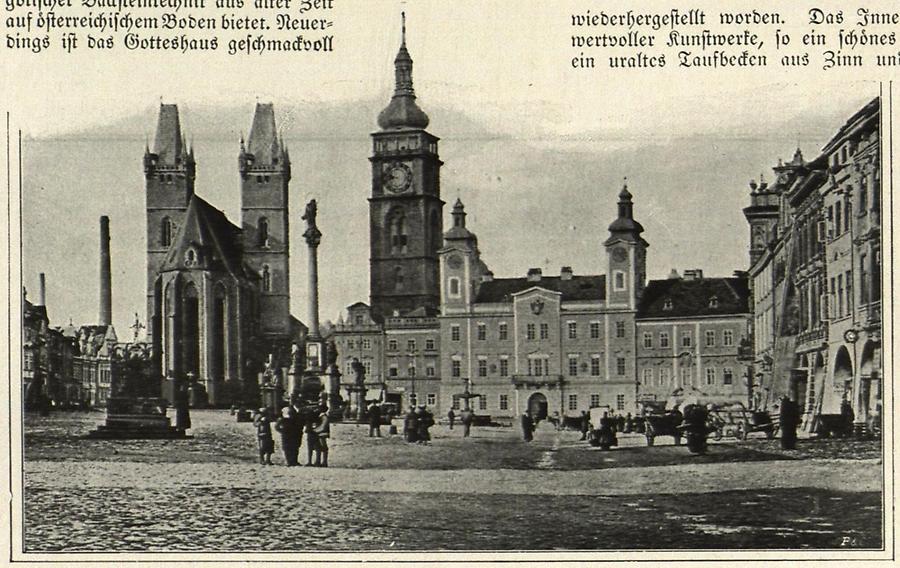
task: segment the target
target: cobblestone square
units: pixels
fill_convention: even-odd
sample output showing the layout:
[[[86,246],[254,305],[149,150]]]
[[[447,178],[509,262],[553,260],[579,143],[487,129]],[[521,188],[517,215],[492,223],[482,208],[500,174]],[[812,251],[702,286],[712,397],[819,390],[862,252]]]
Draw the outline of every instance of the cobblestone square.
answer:
[[[649,449],[641,436],[622,435],[620,447],[608,453],[591,448],[574,432],[558,432],[543,424],[532,443],[522,442],[515,428],[474,428],[472,439],[462,439],[460,430],[437,425],[431,445],[408,445],[397,436],[369,439],[367,427],[340,423],[332,429],[331,468],[286,468],[277,454],[275,467],[256,464],[254,432],[250,424],[237,424],[227,411],[194,411],[194,438],[180,441],[96,441],[81,437],[103,419],[101,413],[58,413],[48,417],[26,416],[25,437],[24,543],[27,552],[72,551],[182,551],[475,550],[552,550],[782,548],[882,547],[882,462],[879,441],[801,440],[797,453],[780,451],[777,440],[722,441],[711,445],[709,454],[698,458],[668,441]]]

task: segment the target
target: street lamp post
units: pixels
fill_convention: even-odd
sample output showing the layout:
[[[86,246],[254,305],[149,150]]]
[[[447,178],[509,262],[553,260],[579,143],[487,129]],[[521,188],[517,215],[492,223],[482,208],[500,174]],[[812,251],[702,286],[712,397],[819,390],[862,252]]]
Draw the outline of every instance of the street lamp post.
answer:
[[[852,394],[855,405],[853,431],[854,435],[860,436],[865,434],[866,426],[866,405],[863,404],[861,378],[858,368],[857,351],[856,345],[860,335],[856,329],[851,328],[845,331],[844,336],[844,341],[852,345],[853,357],[851,366],[852,380]]]
[[[691,385],[693,385],[693,377],[692,373],[693,363],[693,356],[692,352],[685,350],[678,355],[678,358],[686,360],[688,369],[687,378]],[[683,390],[687,385],[682,382],[681,386]]]

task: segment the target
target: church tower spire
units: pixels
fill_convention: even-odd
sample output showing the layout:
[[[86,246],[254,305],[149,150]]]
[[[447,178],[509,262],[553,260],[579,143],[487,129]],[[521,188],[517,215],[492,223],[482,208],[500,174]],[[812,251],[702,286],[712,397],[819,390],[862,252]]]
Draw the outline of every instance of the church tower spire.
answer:
[[[193,154],[187,147],[180,123],[178,105],[160,103],[156,131],[152,151],[146,144],[143,159],[145,182],[146,206],[147,277],[146,288],[147,297],[148,337],[159,337],[155,330],[161,325],[162,308],[155,299],[160,270],[169,251],[177,228],[182,225],[194,188],[196,166]],[[154,343],[154,352],[159,354],[161,346]],[[161,374],[163,370],[157,367],[156,372]]]
[[[440,303],[438,254],[443,236],[442,214],[444,202],[440,198],[439,172],[442,164],[438,155],[438,138],[427,132],[429,118],[418,106],[412,80],[412,59],[407,48],[405,14],[401,14],[401,44],[394,61],[395,87],[391,100],[378,117],[379,130],[373,133],[372,178],[372,193],[370,199],[370,292],[373,317],[380,319],[417,310],[435,314]]]
[[[640,236],[644,229],[634,218],[632,196],[625,177],[622,190],[618,193],[617,217],[609,226],[610,237],[604,242],[607,258],[606,297],[609,305],[635,309],[644,289],[646,276],[646,251],[649,244]]]
[[[406,24],[405,13],[401,13],[402,25],[402,32],[401,45],[394,60],[395,74],[395,87],[393,96],[387,107],[379,114],[378,123],[383,130],[402,128],[426,128],[430,122],[426,113],[420,109],[416,102],[412,76],[413,61],[406,47]]]
[[[256,102],[248,138],[239,144],[238,163],[241,182],[241,220],[244,261],[260,278],[261,292],[259,304],[262,335],[270,337],[284,337],[290,333],[289,212],[289,182],[291,178],[291,166],[283,139],[279,139],[273,104]]]

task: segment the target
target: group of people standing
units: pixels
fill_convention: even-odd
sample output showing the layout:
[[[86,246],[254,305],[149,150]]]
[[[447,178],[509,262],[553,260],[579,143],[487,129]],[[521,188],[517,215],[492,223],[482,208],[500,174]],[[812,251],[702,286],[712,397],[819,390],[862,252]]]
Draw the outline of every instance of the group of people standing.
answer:
[[[404,419],[404,437],[408,443],[413,443],[426,444],[432,439],[429,430],[435,423],[434,416],[423,404],[417,407],[411,405]]]
[[[299,465],[299,453],[304,433],[306,438],[307,454],[306,466],[328,467],[328,446],[327,441],[330,436],[330,424],[327,405],[321,404],[314,409],[303,408],[297,401],[281,409],[281,416],[274,420],[275,430],[280,434],[285,463],[289,467]],[[274,440],[272,430],[273,420],[267,407],[259,408],[253,422],[256,429],[260,465],[273,465],[271,457],[275,450]]]

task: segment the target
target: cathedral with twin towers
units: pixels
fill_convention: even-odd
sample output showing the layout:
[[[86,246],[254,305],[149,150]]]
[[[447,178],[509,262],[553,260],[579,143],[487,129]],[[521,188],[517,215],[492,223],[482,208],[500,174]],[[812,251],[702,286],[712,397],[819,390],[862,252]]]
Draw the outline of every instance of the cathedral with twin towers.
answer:
[[[146,190],[148,336],[152,342],[154,375],[164,377],[183,377],[189,374],[205,389],[210,404],[227,405],[252,395],[257,374],[270,354],[285,361],[293,343],[302,340],[303,325],[290,314],[289,231],[289,185],[292,167],[287,147],[277,134],[273,105],[257,103],[248,139],[240,141],[237,172],[241,181],[241,219],[238,227],[225,214],[195,193],[195,156],[181,129],[177,105],[161,103],[153,148],[145,150],[144,167]]]

